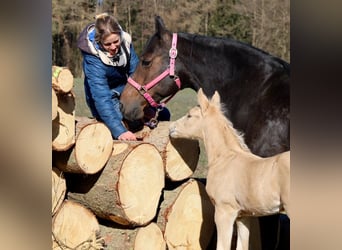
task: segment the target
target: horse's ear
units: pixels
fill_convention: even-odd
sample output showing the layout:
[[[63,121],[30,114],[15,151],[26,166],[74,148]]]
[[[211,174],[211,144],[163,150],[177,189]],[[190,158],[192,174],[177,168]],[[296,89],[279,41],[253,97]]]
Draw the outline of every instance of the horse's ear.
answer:
[[[209,103],[207,96],[205,95],[202,89],[203,88],[200,88],[197,95],[198,103],[200,105],[202,112],[205,112],[208,107]]]
[[[160,37],[162,37],[166,30],[166,28],[162,19],[160,16],[156,16],[155,19],[155,28],[157,35],[158,33]]]
[[[212,96],[211,101],[212,102],[216,105],[220,105],[221,101],[220,103],[220,96],[218,92],[219,91],[215,91],[214,95]]]

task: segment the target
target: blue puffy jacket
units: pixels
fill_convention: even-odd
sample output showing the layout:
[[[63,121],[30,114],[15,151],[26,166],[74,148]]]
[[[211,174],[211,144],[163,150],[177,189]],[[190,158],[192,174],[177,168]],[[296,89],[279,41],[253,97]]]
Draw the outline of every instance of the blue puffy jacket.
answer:
[[[130,35],[122,30],[121,37],[122,41],[120,50],[117,56],[113,57],[108,56],[108,53],[102,50],[95,40],[95,32],[94,23],[86,27],[79,36],[78,43],[78,48],[81,50],[83,57],[84,84],[86,101],[90,109],[92,114],[96,119],[105,123],[110,130],[114,139],[117,139],[120,134],[127,131],[126,127],[122,123],[123,118],[120,109],[120,104],[119,99],[124,87],[127,82],[127,78],[134,72],[139,61],[132,44]]]

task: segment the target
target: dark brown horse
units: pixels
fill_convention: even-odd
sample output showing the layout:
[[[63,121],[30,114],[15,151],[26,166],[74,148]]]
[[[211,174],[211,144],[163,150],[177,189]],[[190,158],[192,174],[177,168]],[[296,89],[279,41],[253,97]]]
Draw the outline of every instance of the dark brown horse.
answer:
[[[191,88],[196,91],[201,87],[207,96],[212,96],[216,90],[220,93],[221,99],[228,111],[227,116],[235,128],[243,132],[246,143],[254,154],[265,157],[290,150],[290,65],[284,61],[250,45],[228,38],[217,38],[185,33],[172,33],[166,29],[161,18],[156,16],[156,31],[148,41],[140,58],[140,62],[136,70],[128,82],[121,96],[122,111],[125,119],[132,121],[142,119],[144,115],[144,108],[149,106],[162,107],[166,101],[181,89]],[[274,250],[274,241],[269,248]],[[269,249],[264,242],[263,249]]]

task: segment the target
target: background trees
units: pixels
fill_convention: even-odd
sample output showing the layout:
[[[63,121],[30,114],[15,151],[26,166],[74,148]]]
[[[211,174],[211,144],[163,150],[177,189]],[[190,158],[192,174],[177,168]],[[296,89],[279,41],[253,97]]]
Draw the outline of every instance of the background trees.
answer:
[[[78,35],[85,26],[93,21],[96,14],[103,12],[107,12],[116,16],[123,28],[131,34],[136,51],[139,55],[147,39],[154,33],[154,15],[160,15],[168,28],[172,31],[195,33],[211,36],[229,37],[249,43],[272,54],[280,57],[289,62],[290,58],[289,30],[290,26],[290,0],[281,0],[277,1],[269,0],[175,0],[75,0],[71,1],[63,0],[52,0],[52,65],[67,66],[72,72],[75,77],[82,77],[81,55],[76,45]]]

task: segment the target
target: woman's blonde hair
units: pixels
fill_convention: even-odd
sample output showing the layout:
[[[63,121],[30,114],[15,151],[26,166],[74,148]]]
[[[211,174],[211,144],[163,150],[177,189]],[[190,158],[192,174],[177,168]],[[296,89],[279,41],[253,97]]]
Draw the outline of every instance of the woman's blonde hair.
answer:
[[[96,16],[95,27],[96,31],[95,36],[95,41],[99,43],[101,43],[105,37],[113,33],[118,34],[121,36],[121,33],[122,29],[117,20],[112,16],[107,13],[102,13],[97,15]]]

